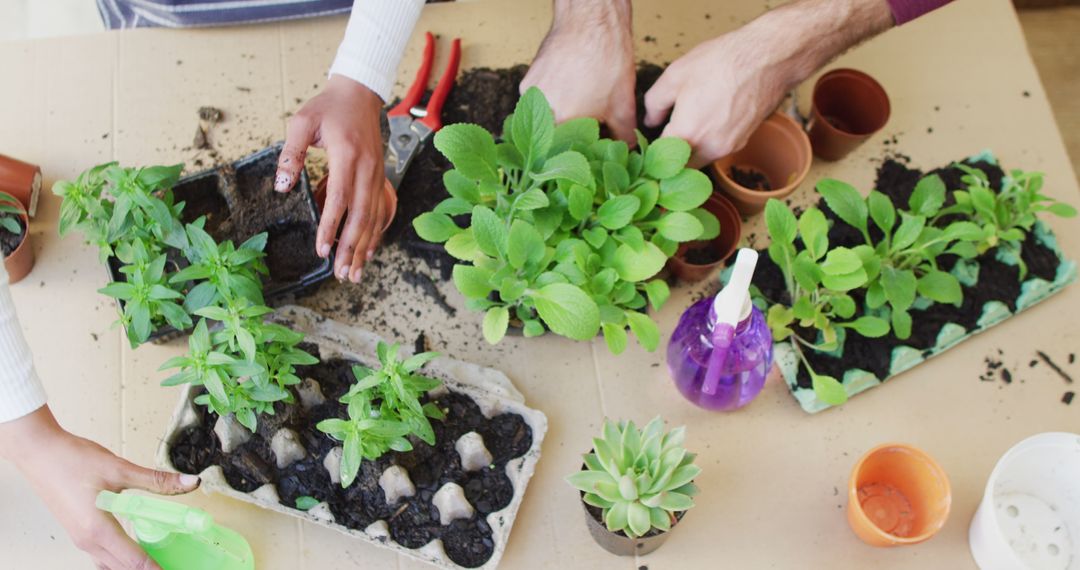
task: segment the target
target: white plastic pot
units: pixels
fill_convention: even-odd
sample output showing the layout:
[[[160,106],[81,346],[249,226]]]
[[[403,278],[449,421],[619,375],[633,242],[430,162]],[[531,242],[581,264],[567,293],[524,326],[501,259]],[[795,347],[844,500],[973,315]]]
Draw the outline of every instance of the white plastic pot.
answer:
[[[973,557],[981,570],[1080,570],[1080,434],[1049,432],[1033,436],[1020,442],[1003,455],[990,475],[984,496],[969,528],[969,542]]]

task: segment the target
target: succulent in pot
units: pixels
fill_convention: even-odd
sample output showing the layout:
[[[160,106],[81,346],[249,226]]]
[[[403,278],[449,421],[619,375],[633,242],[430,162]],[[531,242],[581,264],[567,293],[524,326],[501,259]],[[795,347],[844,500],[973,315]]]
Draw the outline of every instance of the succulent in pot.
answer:
[[[640,430],[632,421],[618,422],[605,420],[601,437],[593,438],[593,450],[585,455],[582,469],[568,477],[567,481],[581,492],[588,527],[593,538],[606,550],[619,555],[645,554],[659,547],[666,539],[670,531],[694,505],[692,497],[699,492],[693,481],[702,471],[694,462],[696,455],[684,449],[685,427],[678,427],[665,434],[663,419],[656,417]]]
[[[715,238],[721,229],[715,216],[702,207],[713,191],[707,175],[686,167],[691,147],[681,139],[663,138],[650,142],[639,135],[638,148],[632,151],[625,142],[600,138],[596,119],[575,119],[556,126],[551,109],[540,90],[528,89],[505,122],[501,142],[476,124],[449,124],[436,135],[434,144],[455,166],[443,176],[450,197],[412,222],[420,238],[444,245],[448,253],[461,261],[453,269],[453,281],[473,310],[485,311],[483,333],[490,343],[500,342],[512,320],[521,322],[525,336],[537,336],[549,331],[576,340],[589,340],[602,331],[611,352],[621,353],[628,343],[627,326],[644,348],[654,350],[660,341],[657,324],[643,312],[649,304],[658,309],[670,295],[667,284],[656,276],[681,243]],[[457,224],[460,216],[468,216],[467,228]]]
[[[11,284],[16,283],[25,277],[32,269],[35,261],[33,249],[30,243],[29,218],[26,210],[17,198],[10,194],[0,191],[0,255],[3,259]]]

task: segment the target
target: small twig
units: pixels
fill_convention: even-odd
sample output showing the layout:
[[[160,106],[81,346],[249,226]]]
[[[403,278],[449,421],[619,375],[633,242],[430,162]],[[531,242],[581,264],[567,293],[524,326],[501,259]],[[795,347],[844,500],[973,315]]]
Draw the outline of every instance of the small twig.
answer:
[[[1036,351],[1038,356],[1060,376],[1068,383],[1073,383],[1073,378],[1068,374],[1049,358],[1047,354],[1040,350]]]

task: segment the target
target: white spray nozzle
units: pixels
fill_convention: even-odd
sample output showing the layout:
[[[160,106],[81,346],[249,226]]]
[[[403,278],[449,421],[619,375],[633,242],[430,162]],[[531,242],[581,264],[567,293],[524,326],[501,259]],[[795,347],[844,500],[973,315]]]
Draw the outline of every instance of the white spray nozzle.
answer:
[[[748,248],[740,248],[731,275],[727,283],[716,297],[713,304],[713,310],[717,323],[725,323],[734,327],[749,314],[750,304],[749,289],[758,258],[758,251]]]

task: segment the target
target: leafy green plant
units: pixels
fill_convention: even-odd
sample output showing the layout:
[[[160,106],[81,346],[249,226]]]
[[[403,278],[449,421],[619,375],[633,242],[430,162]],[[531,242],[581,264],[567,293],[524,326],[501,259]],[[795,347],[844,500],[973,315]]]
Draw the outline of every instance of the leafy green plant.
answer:
[[[649,143],[639,134],[638,149],[632,150],[622,141],[600,139],[598,121],[578,118],[556,126],[550,106],[541,92],[533,87],[520,98],[514,113],[505,120],[501,142],[476,124],[447,125],[435,136],[435,145],[455,166],[443,176],[450,197],[412,223],[424,240],[445,244],[446,252],[462,261],[453,270],[453,281],[473,310],[485,311],[483,334],[493,344],[502,340],[512,319],[529,338],[549,330],[575,340],[589,340],[602,331],[611,352],[621,353],[627,345],[627,326],[644,348],[654,350],[660,341],[656,323],[644,313],[647,303],[658,309],[670,295],[665,281],[654,278],[681,242],[716,237],[720,222],[701,207],[713,190],[705,174],[686,167],[691,147],[681,139],[665,138]],[[468,227],[460,227],[454,218],[468,215]]]
[[[167,386],[189,383],[207,389],[194,400],[221,415],[233,414],[239,423],[254,432],[259,414],[274,414],[274,402],[295,400],[289,387],[300,383],[295,366],[316,364],[318,359],[297,347],[304,336],[280,325],[263,321],[271,309],[264,305],[260,275],[268,272],[262,260],[268,235],[258,234],[237,247],[231,242],[217,243],[204,229],[205,217],[185,226],[181,220],[184,203],[174,203],[171,190],[182,170],[182,165],[133,169],[110,163],[87,170],[73,182],[59,181],[53,190],[64,198],[61,208],[60,234],[79,228],[99,248],[103,262],[118,261],[124,280],[111,283],[100,291],[123,302],[120,320],[133,347],[146,341],[154,330],[166,323],[181,331],[191,328],[195,317],[199,318],[189,339],[189,353],[168,360],[160,369],[180,369],[162,383]],[[210,323],[218,323],[212,332]]]
[[[959,304],[963,298],[960,284],[956,277],[938,268],[938,258],[946,253],[968,259],[977,256],[971,242],[982,239],[983,229],[967,219],[957,219],[941,227],[934,224],[946,199],[946,188],[939,176],[932,175],[919,180],[905,210],[897,209],[889,198],[874,189],[865,199],[851,185],[827,178],[818,184],[818,190],[831,210],[845,223],[859,230],[866,243],[853,248],[861,261],[867,275],[865,303],[868,310],[876,310],[887,303],[893,333],[900,339],[910,338],[912,321],[909,310],[919,295],[937,303]],[[871,222],[883,236],[876,241],[870,236]]]
[[[398,359],[399,345],[380,342],[376,348],[381,368],[374,370],[361,366],[353,366],[352,371],[356,381],[339,401],[347,405],[348,419],[331,418],[319,422],[316,428],[343,443],[340,477],[342,487],[348,487],[356,478],[362,459],[375,460],[390,450],[409,451],[413,447],[408,438],[411,434],[429,445],[435,445],[435,434],[428,419],[444,419],[444,412],[433,403],[420,404],[420,396],[441,385],[440,381],[416,373],[439,354],[432,352],[417,354],[403,361]]]
[[[18,235],[22,235],[22,228],[18,221],[18,217],[26,212],[20,202],[12,195],[4,192],[0,192],[0,227],[13,234]]]
[[[814,372],[803,351],[834,352],[842,347],[845,329],[873,339],[892,332],[899,339],[909,338],[913,329],[910,310],[919,298],[932,303],[961,304],[964,295],[958,278],[940,268],[939,261],[944,255],[971,261],[994,247],[1008,247],[1020,264],[1022,280],[1026,270],[1020,257],[1020,245],[1036,222],[1036,214],[1044,211],[1067,217],[1075,215],[1076,209],[1040,194],[1042,175],[1015,171],[1004,182],[1001,192],[994,192],[984,172],[959,163],[967,189],[949,192],[939,175],[931,175],[918,180],[905,208],[898,208],[886,195],[873,189],[865,198],[853,187],[837,180],[823,179],[816,188],[833,214],[861,236],[863,243],[850,247],[829,247],[829,223],[820,209],[809,207],[798,218],[780,201],[770,200],[765,209],[766,223],[772,241],[767,252],[784,276],[788,299],[764,299],[769,304],[767,320],[776,341],[789,340],[810,376],[817,399],[834,405],[846,401],[846,392],[838,379]]]
[[[953,192],[954,204],[941,210],[937,217],[961,215],[983,229],[982,237],[974,244],[974,254],[980,254],[994,247],[1002,247],[1012,253],[1019,266],[1021,280],[1027,275],[1027,267],[1021,256],[1022,242],[1034,226],[1038,214],[1045,212],[1066,218],[1076,217],[1077,211],[1075,207],[1058,201],[1041,193],[1044,181],[1042,173],[1014,170],[1003,179],[1001,191],[994,191],[985,172],[962,163],[954,165],[965,173],[961,178],[966,187]]]
[[[684,449],[685,428],[678,427],[665,434],[662,418],[657,417],[640,430],[631,422],[616,423],[605,419],[602,437],[593,439],[593,451],[585,455],[583,469],[566,478],[569,483],[583,493],[584,503],[602,509],[602,517],[607,529],[613,532],[621,531],[631,538],[643,536],[652,529],[667,531],[678,521],[677,514],[694,507],[693,496],[699,491],[692,482],[702,471],[693,463],[696,456]]]

